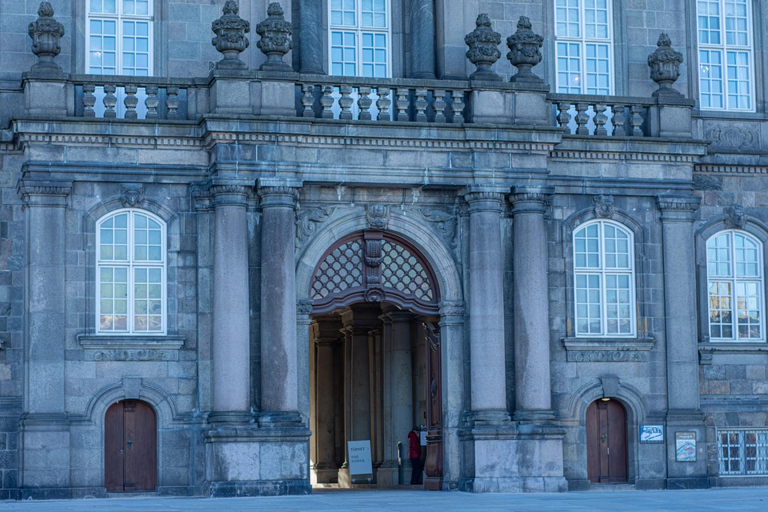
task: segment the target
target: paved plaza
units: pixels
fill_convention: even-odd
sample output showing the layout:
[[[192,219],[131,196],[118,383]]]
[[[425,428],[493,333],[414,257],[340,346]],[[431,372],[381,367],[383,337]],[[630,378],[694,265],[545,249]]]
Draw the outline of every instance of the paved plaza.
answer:
[[[715,511],[764,512],[768,510],[768,488],[732,488],[688,491],[665,491],[575,492],[559,494],[472,494],[459,492],[387,491],[364,490],[315,492],[312,496],[204,499],[200,498],[147,498],[20,502],[0,502],[0,510],[30,512],[106,511],[113,512],[132,511],[153,512],[234,511],[265,510],[279,512],[310,512],[342,511],[347,512],[385,510],[389,512],[470,511],[494,512],[499,511],[692,511],[700,512]]]

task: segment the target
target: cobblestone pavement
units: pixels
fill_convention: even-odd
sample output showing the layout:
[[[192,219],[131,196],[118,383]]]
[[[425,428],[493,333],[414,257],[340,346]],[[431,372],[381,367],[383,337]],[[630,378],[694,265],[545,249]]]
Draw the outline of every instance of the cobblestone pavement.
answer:
[[[719,511],[768,512],[768,488],[734,488],[690,491],[664,491],[576,492],[560,494],[472,494],[456,492],[392,491],[359,490],[347,491],[322,491],[305,497],[272,497],[217,499],[189,498],[146,498],[27,502],[0,502],[0,510],[31,512],[107,511],[112,512],[134,511],[147,512],[242,511],[265,510],[279,512],[297,512],[301,511],[320,512],[341,511],[348,512],[381,510],[390,512],[469,511],[495,512],[500,511],[619,511],[623,512],[646,511]]]

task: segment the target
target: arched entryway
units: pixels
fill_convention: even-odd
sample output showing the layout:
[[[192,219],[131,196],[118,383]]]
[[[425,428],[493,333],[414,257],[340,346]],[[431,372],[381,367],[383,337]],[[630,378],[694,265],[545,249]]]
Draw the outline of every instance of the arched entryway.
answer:
[[[408,459],[408,432],[415,426],[425,429],[426,446],[422,446],[425,488],[442,488],[442,413],[439,311],[440,290],[432,269],[418,249],[406,239],[386,231],[366,230],[343,237],[326,250],[315,267],[310,284],[309,296],[313,301],[310,330],[310,388],[311,458],[313,483],[349,486],[353,483],[375,483],[382,488],[411,483],[412,468]],[[347,460],[347,441],[371,441],[372,475],[350,478]]]
[[[110,406],[105,414],[104,450],[105,486],[108,491],[155,491],[157,475],[157,423],[155,413],[151,406],[144,402],[136,400],[123,400]]]
[[[610,484],[618,484],[627,483],[628,479],[627,420],[626,410],[619,401],[607,398],[593,401],[587,409],[586,420],[588,477],[591,483]]]

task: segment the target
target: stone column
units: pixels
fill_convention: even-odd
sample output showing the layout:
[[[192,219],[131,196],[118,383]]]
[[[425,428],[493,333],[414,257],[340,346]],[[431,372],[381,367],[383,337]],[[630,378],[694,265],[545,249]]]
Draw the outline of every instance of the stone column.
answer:
[[[503,195],[495,191],[470,191],[465,197],[469,204],[469,283],[470,363],[471,370],[470,383],[470,404],[474,419],[481,422],[509,421],[506,400],[503,294],[503,268],[501,238],[501,218]]]
[[[670,196],[657,197],[657,203],[661,212],[662,229],[667,375],[667,428],[668,488],[699,488],[708,486],[706,437],[703,415],[700,411],[697,342],[696,274],[694,248],[693,223],[701,199],[693,196]],[[697,432],[697,461],[693,463],[675,462],[675,435],[677,431]]]
[[[381,342],[382,359],[381,363],[382,381],[382,419],[381,448],[383,453],[381,466],[377,472],[377,486],[384,488],[392,487],[398,482],[397,467],[397,460],[396,441],[394,441],[393,409],[392,338],[392,321],[389,315],[385,314],[380,317],[382,321]]]
[[[335,463],[335,443],[334,439],[335,419],[334,402],[336,398],[334,394],[334,375],[338,370],[334,363],[334,351],[341,341],[339,316],[318,317],[313,321],[314,341],[316,349],[316,356],[314,394],[316,400],[314,409],[315,421],[315,426],[313,434],[316,449],[315,472],[318,483],[329,483],[336,477],[339,468]]]
[[[547,206],[548,195],[554,192],[552,188],[536,187],[518,187],[510,197],[514,213],[513,260],[514,277],[515,389],[516,408],[513,418],[519,421],[549,421],[555,419],[551,407],[549,300],[547,241],[547,234],[544,216]]]
[[[297,325],[296,308],[295,241],[295,209],[299,190],[292,186],[260,187],[262,217],[261,222],[262,235],[261,304],[261,371],[262,406],[260,424],[301,424],[301,418],[298,412],[297,369]]]
[[[216,185],[211,188],[215,211],[214,224],[213,313],[213,413],[211,419],[242,422],[248,423],[251,419],[250,408],[250,351],[248,268],[248,234],[246,213],[249,188],[241,185]]]
[[[323,17],[323,4],[322,0],[303,0],[299,2],[300,16],[299,20],[300,28],[298,35],[299,39],[300,73],[324,74],[324,60],[323,27],[322,23]]]
[[[391,324],[392,350],[391,388],[392,400],[392,425],[391,438],[386,441],[397,462],[397,442],[402,443],[402,459],[405,466],[404,477],[404,482],[410,482],[410,462],[408,458],[408,434],[414,425],[412,404],[413,398],[411,338],[411,313],[397,310],[389,313]]]
[[[29,488],[42,487],[68,487],[70,482],[70,437],[65,397],[66,299],[66,218],[67,198],[71,191],[71,183],[47,182],[21,182],[18,190],[25,207],[27,270],[25,345],[27,353],[25,369],[27,384],[24,396],[21,434],[23,465],[19,485]],[[34,490],[29,490],[23,497],[34,496]]]
[[[462,460],[461,444],[459,436],[462,426],[462,414],[467,408],[465,392],[465,358],[464,335],[464,308],[462,303],[456,302],[442,302],[440,309],[440,318],[439,322],[442,348],[442,367],[441,371],[443,384],[442,392],[443,400],[443,482],[459,482],[461,478]]]
[[[435,79],[435,19],[434,0],[410,0],[410,36],[411,78],[418,78]]]
[[[371,414],[371,453],[374,475],[383,460],[382,435],[382,420],[381,357],[381,329],[375,328],[369,331],[369,347],[370,359],[369,372],[371,380],[370,392]]]

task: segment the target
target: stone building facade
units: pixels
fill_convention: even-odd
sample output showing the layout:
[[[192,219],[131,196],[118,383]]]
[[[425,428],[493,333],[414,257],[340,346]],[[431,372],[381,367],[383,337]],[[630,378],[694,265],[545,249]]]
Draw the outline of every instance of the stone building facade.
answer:
[[[282,0],[282,7],[259,0],[58,0],[44,3],[0,1],[0,498],[104,497],[109,491],[149,490],[163,494],[220,496],[311,492],[311,485],[374,482],[384,489],[408,482],[407,432],[423,427],[426,489],[505,492],[582,490],[596,484],[623,483],[646,489],[768,484],[768,351],[765,316],[768,227],[768,139],[765,34],[768,6],[765,0],[558,0],[494,1],[412,0]],[[346,441],[371,441],[372,475],[350,474]]]

